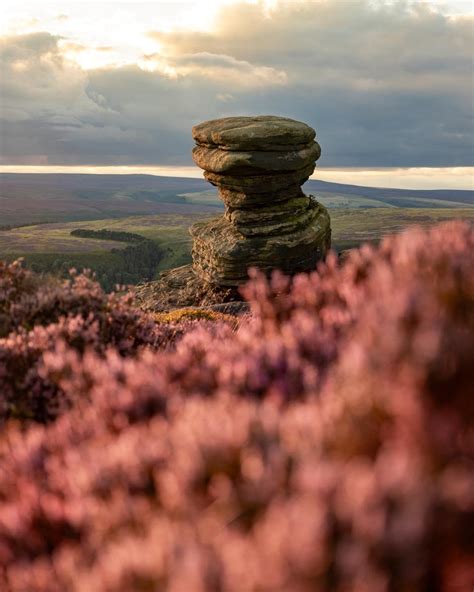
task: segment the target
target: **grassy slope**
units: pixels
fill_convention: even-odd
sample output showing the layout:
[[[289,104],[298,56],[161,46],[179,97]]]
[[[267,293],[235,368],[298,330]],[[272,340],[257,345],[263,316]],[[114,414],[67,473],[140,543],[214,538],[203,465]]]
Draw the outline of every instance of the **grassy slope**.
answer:
[[[178,194],[185,192],[196,192],[204,190],[208,186],[204,180],[143,175],[87,175],[65,174],[0,174],[0,225],[13,225],[59,221],[96,220],[162,213],[194,213],[196,208]]]
[[[78,266],[94,262],[101,256],[110,257],[110,247],[124,247],[123,243],[74,237],[70,235],[71,230],[78,227],[96,230],[104,228],[132,232],[156,241],[164,248],[165,254],[157,270],[159,271],[184,264],[190,261],[191,239],[187,228],[195,221],[210,218],[209,214],[193,215],[169,215],[138,216],[114,220],[85,221],[79,224],[74,222],[38,225],[0,232],[0,254],[7,255],[9,259],[19,256],[26,256],[27,261],[39,260],[44,257],[54,260],[62,257]],[[392,208],[347,209],[335,209],[331,211],[333,233],[332,246],[337,250],[354,247],[365,241],[374,241],[380,239],[384,234],[398,232],[408,225],[417,224],[424,226],[440,221],[456,218],[474,221],[474,208],[456,209],[436,209]]]
[[[425,227],[438,222],[453,219],[463,219],[474,223],[474,208],[456,209],[441,209],[391,208],[378,208],[376,209],[339,209],[331,211],[331,217],[333,233],[333,247],[339,250],[359,245],[363,242],[379,240],[383,235],[399,232],[409,225],[417,224]]]

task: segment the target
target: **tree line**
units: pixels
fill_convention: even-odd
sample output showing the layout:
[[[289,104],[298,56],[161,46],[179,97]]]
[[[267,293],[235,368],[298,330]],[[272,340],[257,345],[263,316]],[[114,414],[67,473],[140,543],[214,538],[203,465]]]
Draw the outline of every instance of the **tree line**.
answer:
[[[111,240],[128,243],[124,248],[113,248],[107,251],[54,253],[27,253],[23,255],[26,267],[38,273],[52,274],[61,278],[68,277],[70,268],[76,268],[79,272],[87,268],[94,272],[97,280],[105,291],[110,292],[114,290],[117,285],[131,285],[152,280],[157,276],[157,268],[163,257],[163,250],[157,243],[138,234],[121,231],[97,230],[83,229],[79,228],[71,231],[72,236],[105,240]]]
[[[97,230],[79,228],[71,231],[71,236],[83,238],[89,238],[103,240],[110,240],[129,243],[140,243],[149,240],[139,234],[123,231],[119,231],[103,229]]]

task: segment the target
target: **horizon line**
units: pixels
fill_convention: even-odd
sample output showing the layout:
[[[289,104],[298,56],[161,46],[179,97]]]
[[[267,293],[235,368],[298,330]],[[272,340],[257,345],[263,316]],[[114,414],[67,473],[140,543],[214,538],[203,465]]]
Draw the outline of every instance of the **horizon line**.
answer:
[[[322,167],[317,169],[310,179],[342,184],[376,188],[419,190],[474,190],[474,166],[469,167]],[[139,174],[157,176],[168,176],[186,178],[202,178],[203,171],[195,166],[111,165],[12,165],[0,164],[0,173],[21,174],[107,174],[124,175]]]

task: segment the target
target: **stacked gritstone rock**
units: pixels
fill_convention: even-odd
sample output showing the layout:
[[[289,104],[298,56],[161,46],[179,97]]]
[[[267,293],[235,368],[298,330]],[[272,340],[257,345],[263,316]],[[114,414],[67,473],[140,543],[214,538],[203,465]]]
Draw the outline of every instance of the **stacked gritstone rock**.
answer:
[[[192,153],[196,164],[203,169],[205,178],[218,188],[220,198],[225,202],[225,215],[209,222],[196,224],[190,229],[193,240],[193,270],[205,282],[224,287],[238,286],[246,281],[248,268],[253,266],[267,272],[277,268],[288,274],[314,269],[317,262],[324,257],[330,245],[330,220],[326,209],[313,198],[304,194],[300,188],[313,172],[320,153],[314,130],[304,123],[285,118],[270,116],[232,117],[203,122],[193,128],[193,137],[197,144]]]
[[[288,274],[315,269],[316,264],[326,253],[330,245],[330,222],[328,212],[313,197],[303,194],[301,186],[313,172],[320,153],[313,129],[303,123],[280,117],[262,116],[225,118],[202,123],[193,128],[193,136],[197,144],[193,152],[194,161],[205,171],[204,177],[217,188],[226,207],[224,216],[205,222],[196,224],[190,229],[193,240],[193,264],[162,272],[160,280],[142,285],[136,289],[137,300],[145,310],[162,311],[191,306],[199,306],[234,313],[240,297],[237,287],[246,282],[248,269],[253,266],[267,272],[277,268]]]

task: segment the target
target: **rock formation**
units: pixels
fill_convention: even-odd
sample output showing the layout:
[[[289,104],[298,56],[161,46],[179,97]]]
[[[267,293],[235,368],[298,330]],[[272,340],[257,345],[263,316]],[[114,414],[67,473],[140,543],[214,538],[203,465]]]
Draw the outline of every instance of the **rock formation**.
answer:
[[[232,117],[204,122],[193,128],[193,137],[197,144],[192,153],[196,164],[203,169],[205,178],[217,188],[226,208],[224,216],[206,223],[195,224],[191,229],[193,240],[193,269],[203,281],[223,287],[238,286],[246,281],[248,267],[255,266],[266,272],[276,268],[290,274],[314,269],[316,264],[325,254],[330,244],[330,224],[328,212],[313,198],[304,194],[300,187],[313,172],[321,151],[313,129],[303,123],[285,118],[270,116]]]
[[[330,220],[327,210],[312,197],[304,194],[300,188],[313,172],[321,151],[312,128],[301,122],[274,116],[232,117],[203,122],[193,128],[193,138],[197,144],[192,153],[196,164],[203,169],[205,178],[218,188],[219,195],[225,205],[224,215],[207,222],[195,223],[190,230],[193,240],[192,265],[165,272],[159,282],[140,288],[139,295],[146,308],[158,309],[223,302],[238,298],[237,287],[247,281],[248,267],[256,267],[266,272],[279,269],[288,274],[313,270],[317,262],[324,257],[330,245]]]

